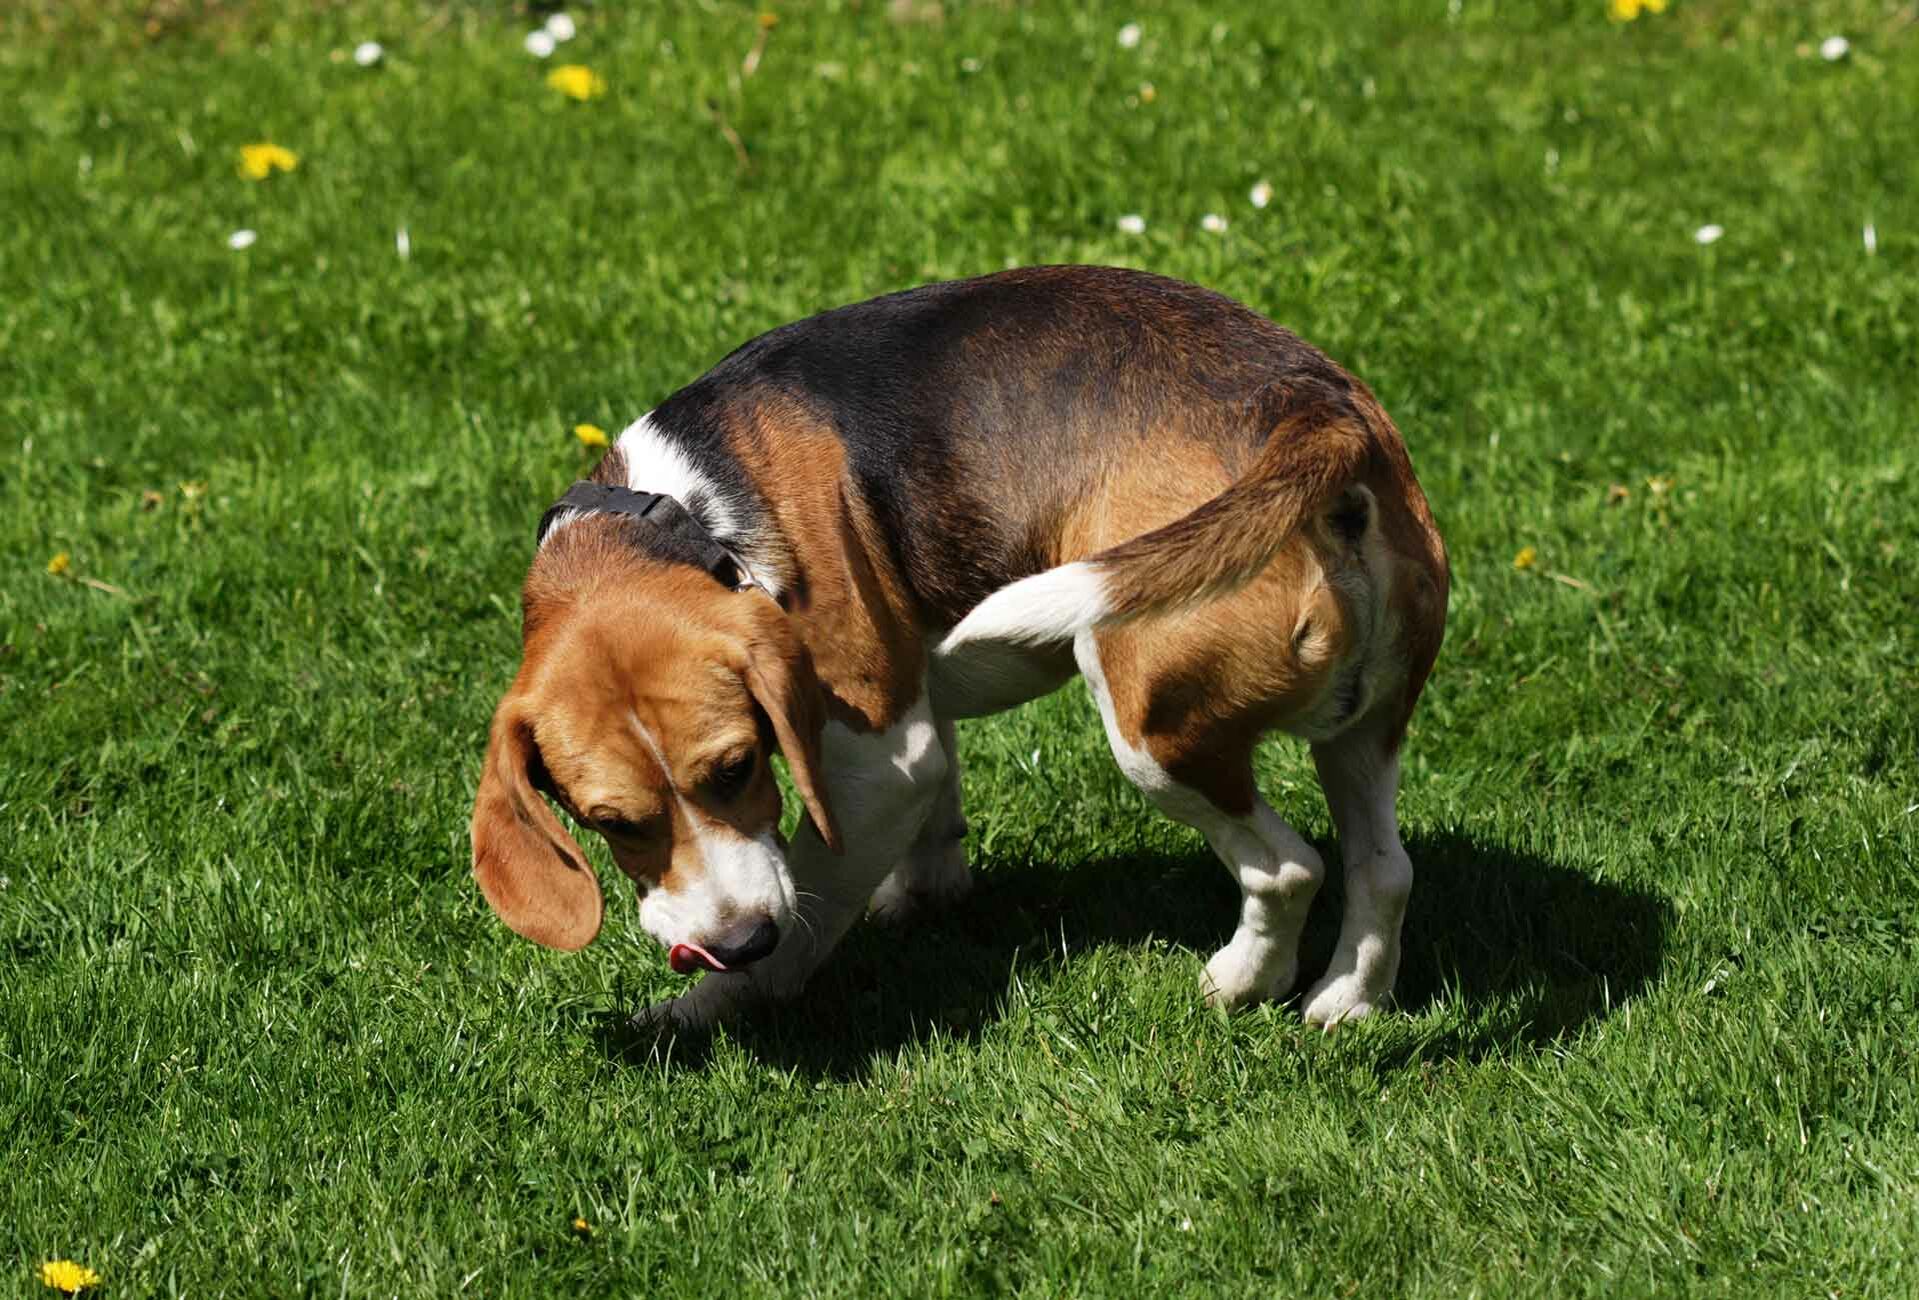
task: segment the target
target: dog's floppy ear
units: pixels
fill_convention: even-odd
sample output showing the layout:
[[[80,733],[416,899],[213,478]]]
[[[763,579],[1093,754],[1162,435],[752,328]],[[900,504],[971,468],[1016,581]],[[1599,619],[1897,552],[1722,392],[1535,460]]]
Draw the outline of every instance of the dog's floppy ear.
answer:
[[[744,678],[754,698],[771,723],[795,784],[815,827],[827,847],[836,854],[842,852],[842,843],[832,809],[826,798],[821,761],[821,736],[825,720],[823,695],[808,650],[788,628],[783,636],[752,642]]]
[[[595,938],[602,923],[603,901],[598,879],[576,841],[567,833],[532,781],[532,770],[540,760],[531,724],[508,698],[495,714],[471,824],[474,875],[491,908],[513,931],[542,945],[567,951],[581,949]]]

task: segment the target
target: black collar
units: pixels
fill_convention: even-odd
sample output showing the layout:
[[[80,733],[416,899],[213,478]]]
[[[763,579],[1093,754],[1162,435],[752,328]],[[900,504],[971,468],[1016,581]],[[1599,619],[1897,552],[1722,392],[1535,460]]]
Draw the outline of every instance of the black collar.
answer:
[[[624,515],[645,521],[692,550],[695,563],[723,584],[738,591],[760,586],[744,562],[731,550],[714,539],[701,523],[674,498],[664,494],[638,492],[622,487],[579,480],[542,516],[536,535],[536,547],[543,542],[560,516],[570,511]]]

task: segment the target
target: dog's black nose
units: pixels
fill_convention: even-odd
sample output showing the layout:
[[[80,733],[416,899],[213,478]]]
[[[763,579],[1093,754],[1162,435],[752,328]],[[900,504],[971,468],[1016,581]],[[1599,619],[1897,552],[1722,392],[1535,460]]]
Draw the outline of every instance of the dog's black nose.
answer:
[[[730,969],[738,969],[763,958],[773,952],[779,942],[779,929],[770,916],[762,915],[749,917],[737,923],[718,937],[717,941],[707,945],[707,952]]]

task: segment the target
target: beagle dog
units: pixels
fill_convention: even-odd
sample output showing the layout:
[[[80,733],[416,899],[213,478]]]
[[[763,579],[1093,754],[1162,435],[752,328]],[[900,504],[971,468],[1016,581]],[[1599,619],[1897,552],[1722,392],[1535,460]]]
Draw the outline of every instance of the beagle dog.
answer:
[[[899,918],[969,889],[954,720],[1006,709],[1084,677],[1119,767],[1156,808],[1202,833],[1244,893],[1236,931],[1204,967],[1204,996],[1228,1007],[1287,996],[1296,980],[1299,933],[1324,871],[1321,856],[1259,796],[1251,756],[1262,735],[1280,729],[1308,740],[1341,844],[1347,883],[1342,929],[1330,968],[1302,999],[1305,1019],[1328,1026],[1379,1007],[1394,983],[1412,868],[1396,827],[1397,753],[1443,635],[1449,579],[1446,554],[1398,433],[1367,387],[1296,336],[1213,291],[1128,269],[1039,267],[914,289],[820,314],[753,339],[625,430],[592,473],[545,514],[523,595],[524,660],[494,717],[472,820],[473,871],[486,900],[510,928],[544,946],[578,950],[600,930],[603,898],[594,870],[547,800],[602,837],[638,892],[640,921],[680,972],[711,972],[651,1015],[700,1026],[747,1002],[792,997],[864,911]],[[773,751],[782,753],[807,816],[787,843]]]

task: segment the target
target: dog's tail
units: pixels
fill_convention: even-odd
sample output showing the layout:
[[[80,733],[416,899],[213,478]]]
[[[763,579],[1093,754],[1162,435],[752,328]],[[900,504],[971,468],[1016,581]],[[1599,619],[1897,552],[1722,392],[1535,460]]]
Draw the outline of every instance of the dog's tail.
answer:
[[[1272,430],[1251,470],[1215,497],[1170,523],[1082,560],[1055,567],[1000,589],[972,610],[940,644],[941,655],[984,641],[1036,645],[1072,640],[1080,631],[1172,610],[1230,593],[1256,577],[1304,524],[1327,513],[1342,532],[1364,532],[1373,503],[1365,491],[1347,492],[1371,454],[1375,441],[1356,402],[1331,384],[1315,378],[1271,385],[1252,401],[1254,413]]]

